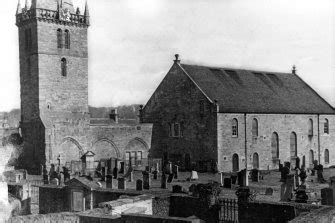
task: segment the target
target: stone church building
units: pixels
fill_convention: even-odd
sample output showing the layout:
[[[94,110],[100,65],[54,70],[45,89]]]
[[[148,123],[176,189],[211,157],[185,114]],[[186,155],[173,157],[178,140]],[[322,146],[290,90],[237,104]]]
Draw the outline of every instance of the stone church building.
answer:
[[[313,160],[317,160],[326,167],[335,164],[335,109],[330,105],[299,77],[294,66],[292,73],[284,73],[270,72],[181,64],[177,54],[174,63],[169,71],[141,112],[141,123],[153,123],[152,148],[152,156],[179,162],[181,166],[187,169],[194,165],[203,170],[217,169],[221,171],[236,171],[246,168],[273,169],[278,167],[279,162],[291,161],[294,167],[296,158],[300,157],[300,163],[309,168],[312,164]]]
[[[91,120],[88,108],[88,30],[90,23],[90,18],[87,3],[82,14],[79,9],[75,9],[71,0],[30,0],[23,7],[18,3],[16,15],[16,24],[18,28],[19,38],[20,81],[21,89],[21,119],[20,126],[24,142],[24,153],[22,157],[21,167],[26,169],[31,173],[40,173],[42,165],[48,167],[53,164],[67,165],[70,169],[73,162],[79,162],[82,155],[91,150],[95,155],[95,160],[107,160],[112,158],[122,160],[133,160],[132,165],[141,166],[148,155],[151,143],[152,124],[142,124],[135,126],[122,125],[117,123],[117,114],[111,114],[113,120]]]

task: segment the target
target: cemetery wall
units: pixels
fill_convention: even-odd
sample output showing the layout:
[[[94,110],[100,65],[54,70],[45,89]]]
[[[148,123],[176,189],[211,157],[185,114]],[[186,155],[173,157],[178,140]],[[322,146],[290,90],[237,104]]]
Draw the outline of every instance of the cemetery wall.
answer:
[[[174,64],[164,79],[158,87],[144,108],[141,117],[142,123],[153,123],[152,148],[151,156],[155,158],[162,158],[164,153],[168,153],[168,159],[174,161],[179,161],[182,166],[190,167],[192,162],[200,164],[201,162],[213,160],[215,163],[217,159],[216,120],[216,107],[204,95],[199,89],[195,83],[180,69],[178,65]],[[175,135],[174,128],[169,127],[176,124],[180,126],[180,133]]]
[[[309,213],[308,214],[299,216],[291,221],[289,222],[292,223],[302,223],[311,222],[315,223],[334,222],[335,220],[335,209],[334,207],[324,206],[324,207],[314,210]]]
[[[273,162],[273,151],[271,146],[272,142],[272,134],[277,132],[279,140],[279,158],[282,163],[286,161],[291,161],[292,152],[290,150],[290,136],[293,131],[297,136],[297,154],[300,159],[301,165],[303,161],[303,156],[305,156],[305,163],[308,168],[311,164],[310,159],[310,151],[313,151],[314,159],[318,160],[318,128],[320,133],[320,159],[322,164],[327,167],[335,163],[335,154],[330,148],[335,148],[335,116],[328,115],[321,115],[319,118],[319,129],[318,126],[318,115],[312,115],[276,114],[246,114],[246,138],[245,135],[245,119],[244,114],[232,114],[220,113],[218,116],[218,166],[220,171],[232,171],[232,156],[237,153],[239,160],[239,169],[245,168],[245,139],[246,141],[248,155],[247,160],[249,169],[253,168],[253,158],[255,153],[258,153],[259,168],[265,170],[269,167],[270,169],[274,169],[278,168],[278,162]],[[258,137],[252,137],[252,121],[255,117],[258,122]],[[232,119],[238,119],[238,136],[232,136]],[[313,135],[308,137],[308,120],[313,119]],[[324,133],[324,121],[326,117],[329,122],[329,134]],[[329,164],[325,163],[325,149],[329,149],[330,157]]]
[[[239,202],[238,213],[239,223],[258,222],[270,222],[274,223],[287,222],[293,219],[303,213],[310,212],[318,209],[322,207],[318,205],[302,204],[297,203],[275,202],[251,201],[246,203],[240,204]]]
[[[210,207],[207,202],[204,202],[198,198],[187,195],[178,194],[178,195],[158,197],[153,198],[153,203],[152,201],[153,209],[153,215],[158,216],[167,217],[165,216],[182,217],[186,218],[192,216],[196,216],[202,219],[207,221],[205,222],[216,222],[219,218],[219,209],[215,206]]]
[[[60,187],[52,186],[54,187],[49,186],[45,186],[43,187],[39,187],[39,213],[42,214],[55,213],[69,211],[69,207],[70,203],[69,204],[69,199],[65,190],[65,187]]]

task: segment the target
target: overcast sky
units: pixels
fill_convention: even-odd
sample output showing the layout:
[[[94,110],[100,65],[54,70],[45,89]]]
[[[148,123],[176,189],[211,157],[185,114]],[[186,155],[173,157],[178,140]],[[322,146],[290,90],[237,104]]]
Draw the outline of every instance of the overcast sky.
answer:
[[[335,107],[335,11],[333,0],[88,0],[92,24],[89,30],[89,104],[93,106],[111,106],[135,103],[146,103],[171,66],[174,54],[179,53],[183,63],[202,64],[218,66],[245,68],[284,72],[290,72],[293,63],[297,66],[298,74],[322,96]],[[15,24],[15,14],[17,2],[13,0],[2,0],[0,10],[0,22],[2,29],[0,45],[1,50],[0,59],[1,70],[0,75],[1,84],[0,91],[0,111],[20,107],[19,69],[18,52],[18,36]],[[84,0],[73,0],[74,4],[83,10]]]

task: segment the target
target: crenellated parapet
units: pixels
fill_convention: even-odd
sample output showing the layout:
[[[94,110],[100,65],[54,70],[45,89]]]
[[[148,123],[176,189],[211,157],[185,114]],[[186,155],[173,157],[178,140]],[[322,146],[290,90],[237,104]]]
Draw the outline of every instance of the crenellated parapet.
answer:
[[[63,10],[61,9],[57,11],[53,10],[36,8],[37,9],[32,9],[28,10],[24,8],[23,8],[20,13],[16,13],[16,25],[19,26],[25,25],[25,24],[35,20],[59,24],[70,25],[86,27],[88,27],[90,23],[89,22],[89,16],[82,15],[78,14],[73,14],[68,10]]]

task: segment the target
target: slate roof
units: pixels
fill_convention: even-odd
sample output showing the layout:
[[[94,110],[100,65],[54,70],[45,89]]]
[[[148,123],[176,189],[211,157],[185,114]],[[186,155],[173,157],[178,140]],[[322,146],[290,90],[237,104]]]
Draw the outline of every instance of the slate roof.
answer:
[[[209,67],[194,65],[180,64],[180,66],[185,72],[199,87],[208,98],[212,101],[217,100],[219,107],[219,112],[224,113],[277,113],[300,114],[335,114],[335,110],[296,74],[288,73],[265,72],[239,69]]]

